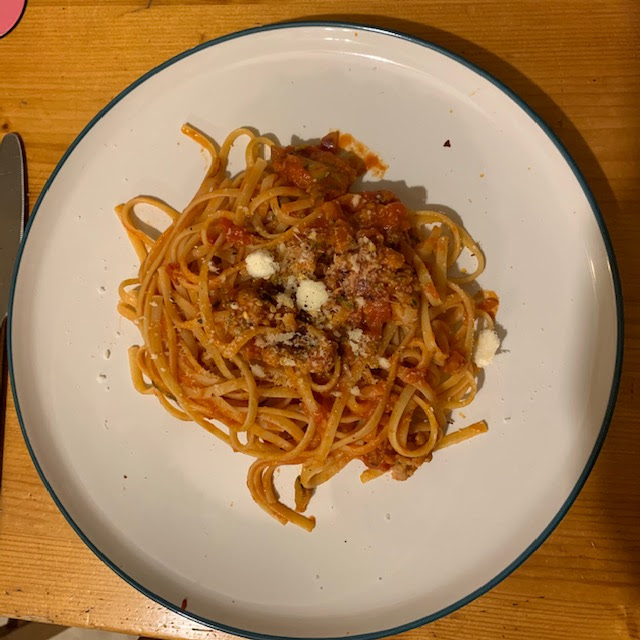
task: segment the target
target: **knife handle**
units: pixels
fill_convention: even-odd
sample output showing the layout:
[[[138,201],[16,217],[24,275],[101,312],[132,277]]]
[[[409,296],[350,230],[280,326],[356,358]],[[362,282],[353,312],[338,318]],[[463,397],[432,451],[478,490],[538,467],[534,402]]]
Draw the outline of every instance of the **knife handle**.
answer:
[[[5,317],[0,322],[0,488],[2,483],[3,458],[4,450],[5,426],[7,393],[8,387],[8,379],[6,363],[7,337],[7,318]]]

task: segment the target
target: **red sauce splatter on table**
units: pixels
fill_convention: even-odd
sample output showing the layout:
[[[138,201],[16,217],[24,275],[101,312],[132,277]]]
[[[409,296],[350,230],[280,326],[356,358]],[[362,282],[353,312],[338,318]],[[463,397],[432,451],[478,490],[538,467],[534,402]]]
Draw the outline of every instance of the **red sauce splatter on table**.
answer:
[[[362,159],[365,164],[367,170],[375,177],[382,178],[389,166],[381,159],[379,155],[370,149],[363,143],[357,140],[350,133],[341,133],[339,137],[339,144],[340,148],[354,153]]]

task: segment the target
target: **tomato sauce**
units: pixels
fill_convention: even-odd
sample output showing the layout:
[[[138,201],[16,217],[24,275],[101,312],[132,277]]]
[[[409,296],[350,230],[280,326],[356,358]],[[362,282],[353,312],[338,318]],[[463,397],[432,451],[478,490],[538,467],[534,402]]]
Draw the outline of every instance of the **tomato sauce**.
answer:
[[[385,298],[377,298],[366,302],[363,308],[363,313],[364,323],[367,331],[377,336],[380,336],[384,325],[390,321],[392,317],[391,306],[389,299]]]
[[[240,245],[243,246],[254,244],[257,240],[255,235],[243,228],[236,225],[224,217],[219,224],[229,243],[236,246]]]
[[[379,155],[370,149],[363,143],[354,138],[350,133],[343,133],[339,135],[339,145],[342,149],[353,152],[362,159],[367,170],[374,176],[379,178],[383,177],[389,167],[380,157]]]

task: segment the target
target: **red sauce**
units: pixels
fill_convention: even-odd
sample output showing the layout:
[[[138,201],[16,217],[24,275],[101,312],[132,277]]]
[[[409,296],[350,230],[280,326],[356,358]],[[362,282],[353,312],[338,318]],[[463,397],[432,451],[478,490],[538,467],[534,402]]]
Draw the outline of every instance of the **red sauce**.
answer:
[[[354,195],[347,195],[340,199],[348,209],[355,213],[355,220],[359,229],[372,228],[384,232],[399,232],[408,231],[411,227],[407,209],[391,192],[383,190],[379,191],[364,192]]]
[[[381,297],[366,302],[363,308],[363,316],[366,329],[370,332],[378,336],[381,334],[384,324],[390,321],[392,317],[391,305],[387,297]]]
[[[495,319],[499,306],[499,300],[495,297],[488,297],[476,304],[477,309],[484,311],[490,315],[491,317]]]
[[[182,601],[181,605],[181,609],[184,610],[186,610],[188,603],[188,599],[185,597]]]
[[[342,149],[353,152],[362,159],[365,164],[366,169],[375,177],[383,177],[389,167],[380,157],[380,156],[370,149],[363,143],[357,140],[350,133],[341,133],[339,137],[339,144]]]
[[[262,349],[256,346],[254,342],[250,341],[244,348],[244,352],[248,360],[254,362],[259,361],[262,354]]]
[[[358,174],[358,168],[355,164],[358,158],[344,158],[337,155],[337,146],[334,152],[326,149],[334,149],[334,142],[329,134],[323,138],[323,148],[315,146],[287,147],[273,147],[271,151],[271,161],[275,172],[279,174],[287,181],[315,196],[322,196],[330,199],[335,198],[346,193]]]
[[[349,246],[353,238],[350,227],[343,221],[340,220],[336,222],[335,226],[331,227],[329,231],[330,236],[329,239],[330,244],[334,247],[336,251],[341,252],[345,251]]]
[[[381,264],[382,264],[392,269],[399,269],[405,262],[404,256],[400,253],[390,248],[386,247],[382,247],[379,251]]]
[[[243,228],[236,225],[227,219],[224,218],[220,220],[220,225],[229,243],[233,245],[246,245],[253,244],[256,240],[254,235]]]
[[[375,219],[375,225],[380,228],[386,231],[395,230],[408,231],[411,227],[406,208],[401,202],[395,202],[379,208]]]
[[[447,360],[444,366],[444,370],[448,373],[454,373],[460,370],[464,366],[465,362],[465,358],[457,351],[453,351]]]
[[[326,426],[332,406],[332,405],[329,401],[329,399],[323,396],[317,410],[313,415],[313,419],[317,426],[322,429]]]

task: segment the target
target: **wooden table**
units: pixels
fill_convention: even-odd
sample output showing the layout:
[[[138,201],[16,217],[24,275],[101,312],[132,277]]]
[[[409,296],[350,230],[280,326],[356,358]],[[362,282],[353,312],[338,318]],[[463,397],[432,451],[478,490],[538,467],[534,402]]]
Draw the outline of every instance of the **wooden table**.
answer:
[[[246,27],[301,17],[349,19],[403,30],[451,49],[491,72],[528,102],[562,139],[586,176],[601,207],[617,253],[626,303],[626,352],[619,399],[609,434],[591,477],[569,513],[544,545],[506,580],[484,596],[446,618],[405,634],[413,638],[470,639],[521,638],[614,639],[640,637],[640,250],[640,4],[637,0],[585,1],[580,0],[512,2],[463,0],[457,2],[369,0],[260,0],[243,2],[195,0],[30,0],[22,23],[0,43],[0,131],[21,131],[27,147],[30,195],[32,204],[61,155],[87,121],[117,93],[144,72],[173,55],[206,40]],[[215,634],[170,612],[142,596],[99,562],[77,537],[52,502],[34,470],[22,438],[13,405],[9,403],[0,498],[0,615],[158,637],[197,638]]]

